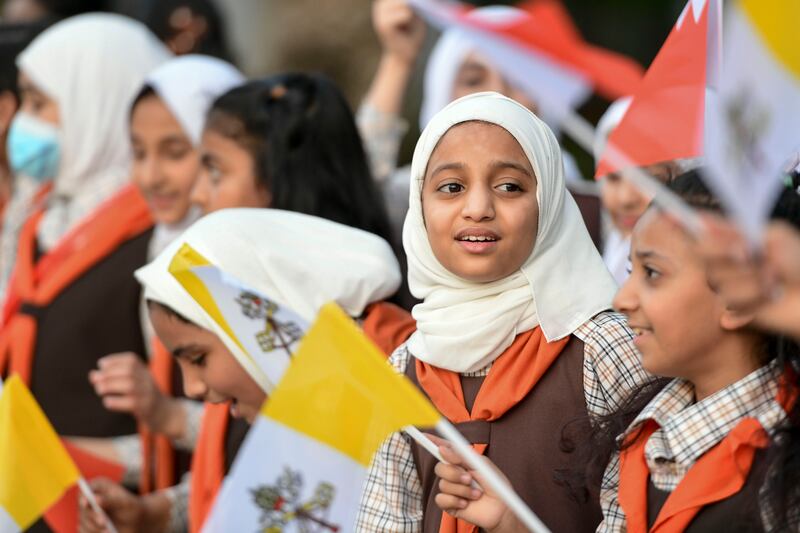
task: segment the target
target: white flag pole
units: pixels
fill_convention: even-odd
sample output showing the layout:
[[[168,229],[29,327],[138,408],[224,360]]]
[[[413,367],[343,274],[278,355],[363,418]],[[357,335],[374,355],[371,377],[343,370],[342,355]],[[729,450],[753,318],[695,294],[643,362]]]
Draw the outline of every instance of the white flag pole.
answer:
[[[80,477],[78,480],[78,486],[80,491],[87,500],[92,509],[103,518],[110,533],[118,533],[113,523],[100,506],[93,492],[84,478]]]
[[[467,441],[447,419],[443,418],[436,425],[437,430],[465,460],[470,467],[481,475],[490,489],[510,508],[528,530],[534,533],[550,533],[550,531],[517,494],[510,485],[506,482],[475,452]]]
[[[436,444],[429,438],[414,426],[407,426],[402,430],[406,433],[433,456],[438,461],[445,464],[449,464],[448,461],[444,460],[440,453]],[[471,483],[471,487],[480,490],[482,489],[474,478]]]
[[[699,214],[684,202],[681,198],[671,191],[655,178],[643,170],[624,153],[612,143],[608,142],[603,156],[614,166],[622,169],[621,174],[633,184],[636,188],[653,197],[657,204],[672,215],[694,235],[700,234],[703,230],[703,225]],[[571,109],[566,109],[563,113],[561,124],[563,130],[585,150],[592,154],[595,133],[595,129],[587,120]]]

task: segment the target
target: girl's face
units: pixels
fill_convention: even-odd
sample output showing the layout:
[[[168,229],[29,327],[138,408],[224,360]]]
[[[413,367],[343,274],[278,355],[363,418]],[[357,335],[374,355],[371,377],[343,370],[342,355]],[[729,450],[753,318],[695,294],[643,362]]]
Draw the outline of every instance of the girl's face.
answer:
[[[451,96],[453,100],[467,95],[485,91],[495,91],[519,102],[533,112],[537,113],[538,107],[525,93],[509,83],[493,65],[477,53],[473,52],[468,54],[460,66],[455,78]]]
[[[192,192],[192,202],[200,207],[204,214],[227,208],[244,207],[267,208],[271,203],[271,195],[264,185],[260,183],[255,172],[255,163],[250,153],[234,140],[210,128],[206,128],[203,134],[201,144],[201,156],[202,170]]]
[[[157,305],[150,305],[149,310],[150,318],[157,336],[178,362],[182,372],[184,391],[191,398],[212,403],[220,403],[231,401],[231,412],[233,416],[243,418],[252,423],[266,398],[266,394],[237,361],[217,335],[196,325],[184,322]]]
[[[601,178],[601,199],[603,206],[607,211],[615,228],[624,236],[629,236],[637,222],[647,208],[652,198],[648,195],[641,192],[628,180],[624,178],[618,173],[613,173]],[[667,183],[674,177],[676,168],[673,162],[656,164],[644,167],[643,170],[663,183]]]
[[[59,110],[58,103],[50,97],[34,84],[32,80],[21,70],[19,76],[18,83],[20,98],[20,106],[18,112],[27,114],[40,120],[56,126],[60,125]]]
[[[199,154],[172,113],[156,95],[150,95],[138,102],[133,111],[131,119],[131,138],[134,158],[133,173],[133,180],[142,192],[156,221],[167,224],[179,222],[185,217],[191,205],[190,198],[191,191],[200,170],[200,161]]]
[[[704,265],[692,249],[691,241],[681,228],[655,208],[646,212],[633,231],[631,253],[632,273],[615,297],[614,307],[627,316],[628,323],[635,333],[634,342],[641,354],[644,368],[654,374],[670,377],[696,378],[714,372],[714,367],[726,359],[714,357],[721,353],[732,365],[732,356],[729,331],[741,326],[709,286]]]
[[[474,121],[455,125],[441,138],[428,163],[422,189],[422,208],[429,241],[435,256],[446,269],[465,280],[476,282],[489,282],[503,278],[518,270],[530,255],[534,246],[538,225],[537,181],[533,169],[522,148],[512,135],[498,125]]]

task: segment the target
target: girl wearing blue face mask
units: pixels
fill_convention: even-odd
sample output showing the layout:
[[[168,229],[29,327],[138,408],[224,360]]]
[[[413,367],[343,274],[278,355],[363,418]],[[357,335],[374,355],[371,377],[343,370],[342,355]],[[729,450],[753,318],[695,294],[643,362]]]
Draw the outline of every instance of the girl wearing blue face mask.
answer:
[[[22,103],[9,135],[9,160],[17,173],[40,181],[52,180],[52,190],[19,230],[14,266],[6,286],[0,330],[0,375],[19,374],[27,383],[58,432],[66,436],[106,437],[136,433],[136,424],[132,416],[106,411],[86,378],[101,356],[126,350],[145,354],[139,310],[139,290],[131,272],[145,262],[153,223],[146,203],[130,181],[131,148],[127,130],[130,106],[146,75],[170,56],[168,51],[143,25],[121,16],[94,14],[75,17],[52,26],[33,41],[18,57]]]

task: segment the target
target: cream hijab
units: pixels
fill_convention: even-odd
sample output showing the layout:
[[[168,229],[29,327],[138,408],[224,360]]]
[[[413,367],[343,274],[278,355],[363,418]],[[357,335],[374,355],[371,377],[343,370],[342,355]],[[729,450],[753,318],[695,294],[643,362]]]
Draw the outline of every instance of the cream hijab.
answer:
[[[408,257],[409,283],[412,294],[424,301],[412,309],[418,328],[407,343],[413,356],[438,367],[457,372],[472,372],[487,366],[507,348],[518,334],[540,325],[548,342],[565,337],[596,314],[610,308],[616,288],[589,236],[575,202],[566,189],[560,148],[551,130],[539,119],[522,105],[497,93],[479,93],[456,100],[435,115],[420,137],[413,155],[409,207],[403,231],[403,244]],[[530,161],[538,181],[539,226],[534,249],[519,271],[505,278],[489,283],[470,282],[456,276],[442,266],[434,255],[427,237],[421,202],[421,186],[430,156],[441,138],[452,126],[469,121],[482,121],[501,126],[518,141]]]
[[[149,264],[136,271],[136,277],[144,287],[146,298],[168,306],[199,326],[216,333],[236,357],[240,357],[234,343],[187,293],[168,271],[169,264],[179,248],[186,242],[214,264],[246,285],[294,311],[310,323],[322,305],[335,300],[350,316],[359,317],[370,303],[381,301],[395,293],[401,281],[399,266],[390,246],[381,238],[368,232],[308,215],[273,209],[226,209],[208,215],[199,220]],[[268,385],[263,374],[250,359],[238,359],[243,368],[267,391]]]
[[[229,90],[245,82],[246,78],[230,63],[213,57],[200,55],[186,55],[171,59],[158,67],[146,77],[145,86],[152,89],[179,123],[187,136],[195,147],[199,146],[207,112],[215,99]],[[148,250],[148,258],[152,259],[200,217],[200,210],[193,206],[184,219],[174,224],[157,224]]]
[[[62,159],[45,215],[38,232],[39,245],[45,250],[52,248],[65,233],[129,181],[131,150],[127,128],[128,114],[132,100],[142,85],[146,75],[171,56],[169,52],[144,25],[126,17],[109,14],[88,14],[70,18],[56,24],[39,35],[18,57],[17,64],[39,87],[59,104]]]

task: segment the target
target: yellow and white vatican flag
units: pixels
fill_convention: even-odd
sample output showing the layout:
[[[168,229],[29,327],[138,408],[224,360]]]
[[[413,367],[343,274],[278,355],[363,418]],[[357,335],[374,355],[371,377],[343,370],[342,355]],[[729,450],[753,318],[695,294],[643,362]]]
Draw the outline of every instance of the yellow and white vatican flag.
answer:
[[[291,310],[274,302],[212,264],[188,244],[184,244],[178,251],[170,264],[169,271],[203,310],[208,320],[203,324],[219,336],[240,363],[268,393],[280,380],[288,367],[292,356],[309,325],[304,319]]]
[[[204,531],[209,532],[245,531],[352,531],[365,474],[373,454],[385,438],[407,425],[434,426],[440,419],[438,412],[404,377],[394,372],[379,351],[335,304],[328,304],[320,311],[318,319],[307,333],[282,380],[270,396],[249,433],[224,484]]]
[[[284,377],[265,403],[241,448],[203,529],[205,533],[238,531],[291,532],[344,532],[353,530],[364,479],[373,454],[390,434],[408,426],[435,427],[468,460],[533,531],[548,531],[512,490],[475,453],[459,433],[406,378],[393,370],[378,349],[339,307],[332,303],[324,306],[302,341]]]
[[[65,491],[80,479],[79,471],[39,406],[22,381],[16,376],[12,376],[6,383],[0,394],[0,533],[16,533],[27,529],[61,498]]]
[[[725,22],[725,41],[723,45],[723,67],[719,86],[718,101],[707,107],[706,152],[710,169],[709,184],[718,194],[751,240],[756,241],[782,186],[782,170],[800,145],[800,47],[797,43],[797,25],[800,20],[800,0],[740,0],[728,3]]]

